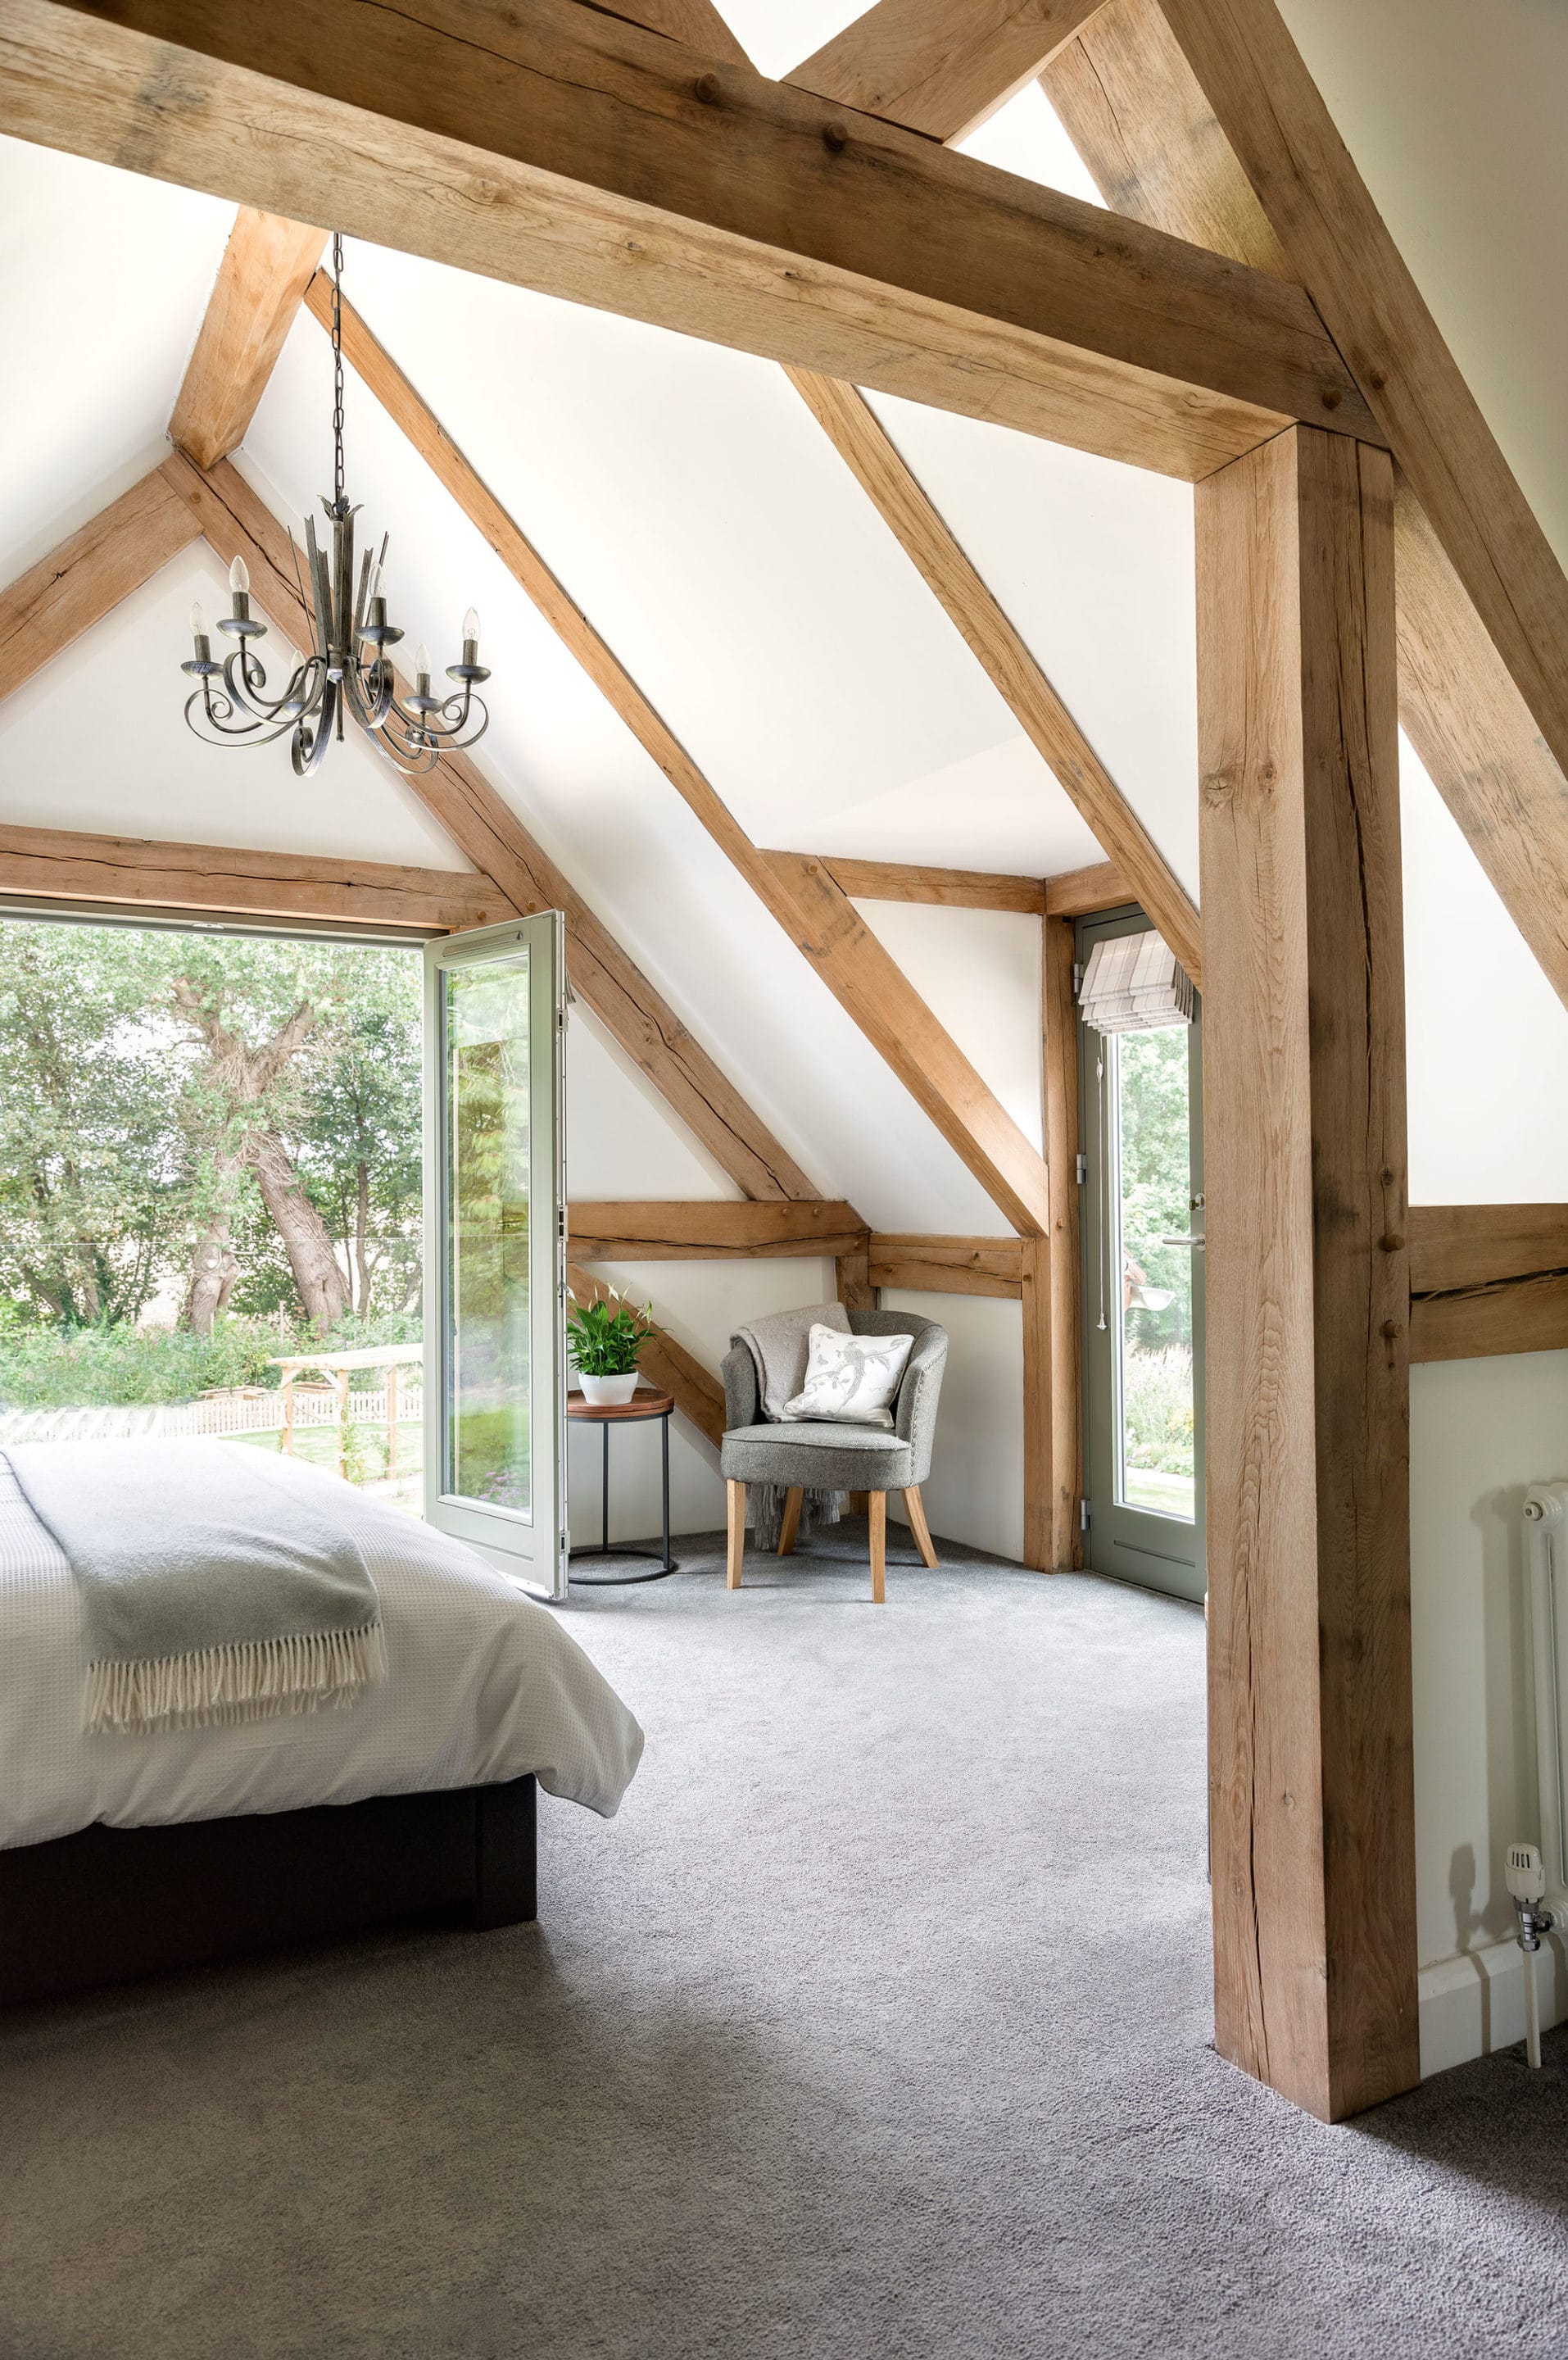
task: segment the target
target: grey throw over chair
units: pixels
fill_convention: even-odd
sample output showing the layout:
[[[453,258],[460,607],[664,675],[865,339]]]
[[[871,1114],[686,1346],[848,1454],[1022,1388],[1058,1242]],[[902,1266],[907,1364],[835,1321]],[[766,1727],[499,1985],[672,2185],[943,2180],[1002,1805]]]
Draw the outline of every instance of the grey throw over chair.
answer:
[[[867,1493],[873,1600],[886,1602],[886,1496],[891,1489],[902,1491],[913,1537],[925,1565],[938,1566],[919,1490],[930,1472],[937,1408],[948,1342],[947,1332],[934,1321],[898,1312],[850,1310],[850,1331],[866,1335],[909,1334],[912,1344],[893,1409],[894,1429],[834,1422],[762,1423],[755,1364],[745,1340],[735,1338],[723,1362],[727,1428],[721,1446],[721,1470],[726,1481],[728,1517],[727,1587],[741,1587],[747,1483],[770,1483],[785,1487],[787,1496],[778,1548],[780,1557],[793,1552],[804,1491],[840,1490]]]

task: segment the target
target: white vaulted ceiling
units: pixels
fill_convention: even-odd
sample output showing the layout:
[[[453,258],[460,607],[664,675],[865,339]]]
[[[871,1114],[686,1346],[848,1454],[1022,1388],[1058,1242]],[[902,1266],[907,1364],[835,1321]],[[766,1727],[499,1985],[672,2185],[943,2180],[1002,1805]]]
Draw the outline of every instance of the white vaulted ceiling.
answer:
[[[369,323],[758,842],[814,852],[1046,874],[1099,857],[1085,826],[780,370],[760,360],[366,246],[349,246],[347,289]],[[363,387],[349,379],[349,483],[371,526],[392,535],[387,585],[397,619],[445,661],[468,603],[483,610],[495,716],[478,763],[816,1180],[885,1228],[996,1231],[1003,1220]],[[874,396],[877,414],[1191,890],[1198,885],[1192,498],[1186,486],[975,421]],[[233,214],[211,200],[101,167],[0,141],[0,350],[27,359],[0,372],[0,582],[14,577],[155,462]],[[397,778],[356,745],[300,789],[282,753],[205,753],[182,729],[184,613],[193,594],[221,600],[218,563],[193,549],[0,708],[0,819],[442,865],[463,863]],[[1411,768],[1406,796],[1415,1190],[1427,1196],[1568,1195],[1568,1022],[1432,791]],[[1541,192],[1503,148],[1443,141],[1403,91],[1371,90],[1357,66],[1381,38],[1345,0],[1286,0],[1291,26],[1341,119],[1462,360],[1474,262],[1458,225],[1470,191],[1492,224],[1532,240],[1541,285],[1563,276],[1568,228],[1524,214]],[[1028,920],[868,904],[866,913],[1026,1131],[1039,1135],[1037,950]],[[300,316],[236,464],[295,525],[330,476],[328,344]],[[1547,526],[1568,512],[1568,469],[1536,393],[1568,309],[1559,299],[1538,322],[1486,312],[1494,358],[1474,381]],[[1034,85],[964,143],[975,153],[1083,196],[1088,182]],[[856,13],[833,0],[733,0],[724,12],[764,71],[779,71]],[[1528,1050],[1458,1065],[1447,1050],[1477,995],[1530,1010]],[[1482,1146],[1526,1065],[1551,1101],[1503,1185]],[[1465,76],[1481,119],[1508,124],[1477,49]],[[1507,0],[1510,57],[1538,37],[1529,0]],[[1420,13],[1443,54],[1463,10],[1443,0]],[[705,1170],[699,1152],[675,1143],[669,1174]]]

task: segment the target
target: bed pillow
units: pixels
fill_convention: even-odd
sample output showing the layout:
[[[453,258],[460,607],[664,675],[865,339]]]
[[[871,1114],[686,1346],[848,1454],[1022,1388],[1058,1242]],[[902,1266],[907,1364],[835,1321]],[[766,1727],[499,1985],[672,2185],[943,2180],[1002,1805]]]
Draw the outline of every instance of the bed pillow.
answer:
[[[788,1419],[860,1423],[891,1429],[894,1420],[890,1413],[913,1342],[908,1334],[873,1335],[848,1334],[814,1323],[810,1329],[807,1371],[802,1390],[784,1405]]]

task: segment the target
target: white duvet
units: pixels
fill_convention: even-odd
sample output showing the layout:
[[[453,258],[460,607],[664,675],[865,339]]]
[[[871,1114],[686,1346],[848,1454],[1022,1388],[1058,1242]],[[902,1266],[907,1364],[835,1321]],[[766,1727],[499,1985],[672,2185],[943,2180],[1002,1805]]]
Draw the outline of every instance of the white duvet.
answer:
[[[382,1795],[499,1783],[532,1771],[549,1792],[612,1816],[637,1766],[644,1737],[634,1717],[557,1620],[461,1543],[360,1495],[316,1469],[297,1471],[353,1529],[381,1599],[391,1674],[348,1710],[144,1737],[83,1734],[84,1666],[80,1597],[68,1563],[0,1459],[0,1849],[53,1840],[97,1821],[122,1827],[299,1808]],[[246,1445],[206,1443],[202,1448],[236,1451]]]

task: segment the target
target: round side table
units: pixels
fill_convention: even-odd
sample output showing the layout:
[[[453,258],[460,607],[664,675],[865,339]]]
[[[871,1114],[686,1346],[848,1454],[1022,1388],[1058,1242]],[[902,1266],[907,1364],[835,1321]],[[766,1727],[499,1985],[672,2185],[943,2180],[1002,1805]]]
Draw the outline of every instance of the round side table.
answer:
[[[586,1557],[652,1558],[653,1570],[619,1576],[569,1573],[569,1581],[579,1586],[623,1586],[660,1579],[680,1569],[670,1556],[669,1422],[676,1404],[671,1394],[648,1390],[637,1393],[630,1403],[620,1404],[593,1404],[577,1393],[568,1397],[567,1416],[571,1422],[600,1425],[603,1433],[602,1536],[600,1544],[572,1548],[569,1563]],[[662,1509],[662,1551],[608,1546],[609,1437],[612,1425],[644,1422],[657,1417],[661,1423]]]

